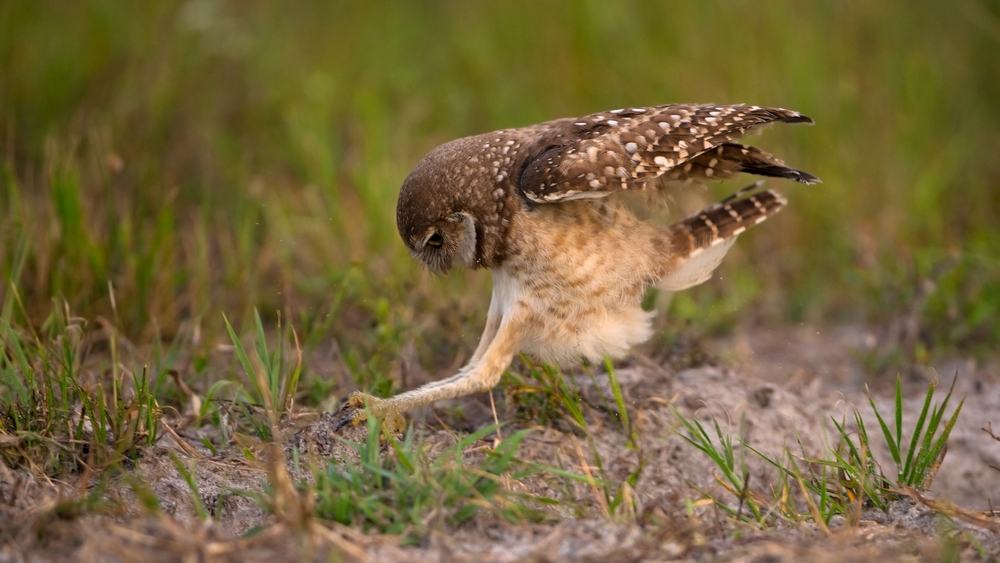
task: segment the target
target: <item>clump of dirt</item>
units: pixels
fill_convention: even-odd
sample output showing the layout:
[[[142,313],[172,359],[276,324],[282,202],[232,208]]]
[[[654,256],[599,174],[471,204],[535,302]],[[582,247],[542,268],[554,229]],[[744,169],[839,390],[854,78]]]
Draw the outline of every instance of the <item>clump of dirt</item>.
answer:
[[[298,454],[314,459],[320,459],[340,463],[357,462],[360,457],[359,448],[351,445],[365,443],[369,432],[367,424],[348,424],[338,427],[343,415],[332,413],[322,413],[316,420],[297,430],[285,446],[286,456],[291,460],[294,448]]]

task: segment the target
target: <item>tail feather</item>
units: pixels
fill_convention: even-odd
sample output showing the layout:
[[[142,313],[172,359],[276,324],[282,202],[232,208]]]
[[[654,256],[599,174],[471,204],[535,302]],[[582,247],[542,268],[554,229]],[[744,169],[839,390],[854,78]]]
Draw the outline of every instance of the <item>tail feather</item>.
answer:
[[[782,209],[788,203],[785,198],[773,190],[756,191],[764,182],[758,182],[741,190],[732,196],[670,226],[668,231],[677,262],[670,271],[658,284],[659,288],[676,291],[699,284],[707,280],[718,266],[738,235],[750,227],[762,222]]]

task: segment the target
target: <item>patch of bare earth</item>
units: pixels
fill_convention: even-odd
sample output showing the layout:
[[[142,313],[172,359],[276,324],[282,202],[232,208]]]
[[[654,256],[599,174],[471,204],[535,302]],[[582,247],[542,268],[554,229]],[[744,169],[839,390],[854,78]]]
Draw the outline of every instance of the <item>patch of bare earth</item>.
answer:
[[[964,561],[996,561],[1000,556],[1000,516],[990,510],[1000,505],[1000,443],[981,428],[1000,428],[1000,381],[996,369],[958,361],[937,367],[944,388],[957,370],[956,396],[966,398],[944,462],[931,490],[921,499],[896,501],[888,512],[866,509],[855,524],[836,517],[828,532],[808,522],[778,521],[768,529],[737,522],[704,498],[699,490],[738,505],[737,498],[718,485],[718,468],[678,436],[679,424],[668,406],[705,423],[717,418],[724,432],[745,439],[762,452],[778,458],[786,445],[798,451],[797,438],[808,455],[820,455],[833,434],[831,415],[839,420],[856,405],[867,417],[866,378],[854,356],[865,335],[846,330],[830,334],[805,329],[755,332],[710,345],[718,364],[684,368],[639,357],[617,371],[637,431],[638,447],[626,447],[627,437],[609,406],[610,393],[606,377],[570,376],[586,401],[591,440],[567,422],[540,426],[523,441],[518,457],[580,473],[595,472],[599,456],[609,483],[621,483],[642,463],[639,481],[626,493],[634,499],[635,511],[610,510],[602,494],[589,484],[536,476],[507,486],[563,501],[547,523],[511,525],[486,510],[457,529],[432,518],[418,546],[401,547],[397,537],[367,534],[335,524],[313,520],[290,508],[275,517],[235,490],[261,492],[273,467],[265,462],[274,451],[260,444],[248,463],[244,444],[215,456],[192,441],[181,446],[170,435],[145,454],[132,473],[114,478],[105,495],[124,502],[78,513],[62,506],[98,486],[83,475],[59,482],[33,477],[29,470],[0,469],[0,561],[305,561],[524,561],[726,561],[769,562],[934,561],[956,556]],[[437,405],[434,410],[415,413],[422,439],[434,451],[450,446],[463,431],[493,423],[486,395]],[[351,457],[354,451],[331,437],[329,417],[320,417],[288,433],[287,440],[325,459]],[[774,469],[754,455],[747,455],[751,489],[768,494],[777,480]],[[174,455],[193,471],[202,503],[212,516],[206,522],[197,517],[191,490],[176,469]],[[927,382],[909,378],[903,386],[914,394],[905,401],[907,427],[912,427]],[[160,511],[141,510],[129,482],[141,480],[159,500]],[[891,413],[891,388],[881,383],[873,388],[878,406]],[[895,472],[886,452],[875,452],[886,475]],[[468,452],[467,459],[475,459],[491,439]],[[532,424],[523,420],[504,427],[504,433]],[[517,413],[501,409],[500,417],[513,420]],[[361,440],[364,432],[353,428],[351,439]]]

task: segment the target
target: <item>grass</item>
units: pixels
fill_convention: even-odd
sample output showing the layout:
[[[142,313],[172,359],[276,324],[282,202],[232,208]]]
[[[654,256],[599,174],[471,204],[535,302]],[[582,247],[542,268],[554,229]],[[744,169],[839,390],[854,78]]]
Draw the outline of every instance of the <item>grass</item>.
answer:
[[[903,397],[901,380],[897,377],[892,427],[888,426],[871,396],[868,401],[897,470],[894,478],[885,475],[872,452],[872,442],[860,411],[854,410],[854,431],[843,421],[832,420],[835,430],[836,444],[818,457],[808,455],[800,440],[797,453],[786,446],[780,458],[763,453],[749,444],[742,437],[737,441],[745,449],[737,455],[732,437],[722,431],[717,420],[713,419],[714,438],[697,419],[686,417],[674,408],[674,413],[687,432],[681,438],[711,459],[722,474],[715,479],[736,499],[736,509],[730,502],[700,491],[737,520],[744,519],[763,525],[772,525],[779,516],[794,522],[810,519],[825,530],[834,516],[844,516],[856,523],[863,508],[872,507],[888,512],[891,502],[905,496],[910,489],[919,493],[928,490],[946,454],[948,439],[962,409],[963,399],[948,418],[943,418],[954,389],[954,383],[940,404],[933,403],[937,382],[933,381],[928,387],[919,416],[910,432],[908,447],[904,448]],[[777,485],[772,487],[772,496],[750,488],[747,450],[778,470]]]
[[[453,526],[461,525],[480,510],[490,511],[506,521],[517,523],[543,518],[544,514],[539,508],[556,501],[512,490],[512,484],[537,472],[537,468],[518,463],[514,457],[527,431],[521,431],[509,436],[492,449],[484,450],[482,459],[468,464],[464,459],[471,447],[496,429],[490,426],[463,437],[453,446],[431,458],[425,448],[416,443],[412,427],[402,442],[390,441],[393,455],[384,457],[380,430],[371,422],[367,442],[357,445],[359,460],[345,463],[329,462],[314,473],[315,485],[307,486],[308,494],[315,495],[315,515],[319,518],[382,533],[422,536],[441,522]]]
[[[523,376],[509,371],[506,375],[507,402],[520,420],[530,424],[558,425],[562,422],[569,422],[571,431],[585,438],[588,450],[585,454],[581,448],[576,451],[579,470],[573,473],[551,467],[543,468],[551,475],[574,481],[583,481],[588,485],[593,497],[603,516],[611,521],[635,522],[636,513],[635,491],[643,471],[645,464],[637,430],[631,422],[614,366],[609,359],[605,364],[606,373],[596,377],[608,377],[611,398],[599,391],[600,404],[594,405],[582,396],[573,376],[567,385],[567,375],[548,365],[535,366],[527,357],[521,357],[529,368]],[[593,424],[587,420],[588,411],[600,418],[610,417],[623,435],[626,446],[635,452],[636,459],[623,478],[616,478],[606,469],[607,465],[595,441]],[[566,487],[567,505],[579,507],[583,503]],[[598,383],[590,366],[584,366],[584,370],[596,390]]]
[[[14,2],[2,7],[0,69],[8,85],[0,96],[0,270],[21,290],[27,323],[43,321],[53,295],[89,318],[112,316],[109,281],[119,302],[116,327],[142,343],[157,334],[169,339],[196,322],[207,335],[224,334],[221,309],[240,325],[257,308],[271,324],[277,311],[303,328],[303,343],[336,340],[353,359],[362,387],[383,376],[395,351],[420,332],[420,317],[451,317],[439,340],[482,321],[464,299],[485,294],[485,275],[461,275],[439,282],[424,281],[391,230],[396,189],[417,159],[436,144],[461,135],[627,104],[651,104],[674,100],[744,101],[797,107],[816,118],[818,127],[774,129],[761,144],[825,179],[819,188],[784,186],[793,198],[789,210],[752,235],[730,256],[719,280],[672,300],[672,318],[693,321],[712,331],[725,331],[750,311],[766,320],[876,322],[914,318],[918,330],[881,343],[887,354],[902,346],[901,361],[956,349],[984,353],[1000,342],[994,247],[999,169],[989,149],[998,142],[1000,74],[989,33],[975,21],[989,21],[990,8],[971,1],[943,16],[933,3],[737,3],[726,6],[572,6],[551,2],[531,7],[536,17],[523,19],[524,4],[471,7],[459,2],[374,8],[314,2],[289,13],[263,2],[158,1],[137,4],[95,0],[61,11],[42,3]],[[683,212],[713,196],[681,188],[673,192]],[[433,347],[419,354],[439,367],[451,361]],[[663,34],[661,21],[685,22]]]
[[[246,374],[252,390],[251,398],[255,401],[255,405],[248,404],[237,391],[235,402],[240,406],[253,425],[256,435],[263,440],[272,440],[277,422],[291,411],[301,372],[302,357],[295,332],[292,331],[298,354],[298,361],[292,369],[286,372],[282,359],[284,347],[282,341],[273,351],[269,351],[266,336],[259,314],[255,309],[254,314],[256,342],[253,349],[255,354],[251,359],[228,319],[224,317],[225,324],[233,343],[235,353]],[[249,411],[253,406],[268,413],[272,420],[266,425],[258,421]],[[283,336],[281,326],[279,321],[278,332]]]
[[[467,453],[486,436],[498,431],[497,427],[487,426],[460,439],[451,447],[431,457],[424,446],[417,443],[412,425],[401,442],[383,432],[375,418],[368,419],[368,437],[359,445],[341,439],[345,445],[357,451],[357,457],[310,465],[311,478],[299,484],[299,496],[311,499],[306,504],[312,517],[378,532],[405,536],[410,541],[418,541],[437,520],[453,526],[460,525],[480,510],[488,509],[509,522],[518,523],[542,518],[545,514],[536,507],[557,503],[553,500],[511,490],[511,484],[544,470],[537,465],[518,463],[514,456],[528,430],[521,430],[499,441],[474,464],[464,462]],[[273,441],[277,436],[279,422],[291,413],[292,401],[301,371],[301,350],[295,367],[286,370],[282,362],[282,343],[270,350],[259,314],[255,313],[255,356],[250,356],[226,318],[236,355],[248,375],[256,407],[267,414],[268,424],[252,423],[254,433],[259,440]],[[275,512],[277,496],[244,492],[258,500],[264,508]],[[181,462],[173,458],[194,496],[198,496],[197,485]],[[271,490],[282,481],[271,469],[267,488]],[[291,456],[297,465],[307,460],[294,450]],[[197,498],[195,505],[200,516],[204,510]],[[237,393],[236,403],[246,405]],[[384,455],[391,445],[392,455]]]
[[[6,391],[0,398],[4,444],[0,451],[5,463],[14,467],[26,465],[47,474],[58,474],[84,467],[97,471],[134,460],[142,447],[155,443],[159,434],[160,411],[157,388],[164,378],[152,375],[148,365],[121,369],[117,335],[112,325],[106,325],[95,331],[85,331],[85,321],[70,316],[66,310],[56,309],[42,326],[41,332],[21,328],[11,322],[12,299],[0,317],[0,345],[6,352],[0,356],[0,383]],[[108,346],[107,360],[96,365],[87,362],[91,349],[100,346]]]
[[[617,525],[674,526],[671,520],[650,520],[644,502],[646,463],[638,421],[642,413],[629,406],[614,366],[607,362],[604,375],[587,366],[574,376],[531,364],[507,374],[508,404],[526,423],[566,427],[580,439],[570,457],[543,462],[521,459],[519,451],[530,430],[508,432],[490,448],[482,439],[498,429],[488,425],[439,450],[418,438],[412,427],[402,440],[385,439],[373,421],[362,443],[344,445],[358,454],[343,461],[317,460],[293,453],[293,464],[310,476],[292,485],[277,441],[289,435],[283,429],[303,411],[292,402],[304,363],[295,352],[296,331],[288,326],[269,336],[259,315],[245,333],[252,335],[249,346],[233,327],[229,366],[242,376],[219,380],[197,403],[169,385],[171,364],[158,364],[121,354],[117,371],[106,364],[118,349],[131,347],[123,338],[112,346],[113,328],[105,326],[108,348],[98,351],[84,345],[66,320],[56,314],[27,353],[23,329],[4,321],[5,385],[23,384],[18,396],[1,405],[5,415],[0,450],[7,466],[25,468],[64,479],[97,477],[98,487],[59,502],[29,522],[40,530],[51,525],[52,518],[71,519],[90,514],[117,514],[127,508],[109,488],[111,479],[125,470],[123,481],[149,516],[163,520],[165,508],[141,477],[127,471],[168,430],[175,438],[185,424],[200,436],[214,459],[208,463],[190,445],[170,453],[171,464],[186,487],[197,519],[206,528],[216,519],[228,518],[226,504],[233,495],[251,496],[283,524],[303,533],[335,524],[396,537],[405,545],[421,544],[434,531],[458,529],[483,512],[508,523],[550,521],[571,514],[578,518],[596,517]],[[898,471],[896,479],[886,477],[874,460],[869,434],[859,413],[855,415],[855,431],[835,420],[840,443],[825,457],[810,457],[800,443],[797,454],[786,448],[781,459],[767,457],[741,439],[742,454],[715,422],[714,437],[695,419],[679,418],[689,433],[684,438],[715,460],[733,500],[705,496],[738,521],[750,521],[763,528],[780,520],[790,523],[814,522],[825,530],[839,514],[855,521],[866,506],[884,509],[910,486],[918,493],[928,488],[963,403],[947,414],[951,391],[940,404],[933,404],[934,386],[929,389],[915,426],[908,436],[902,424],[902,384],[897,381],[894,413],[886,417],[871,404]],[[195,469],[205,464],[259,467],[266,461],[260,491],[222,490],[216,495],[205,497]],[[769,494],[750,481],[745,457],[749,451],[779,470]],[[21,356],[47,358],[40,350],[57,355],[24,372],[17,364]],[[612,459],[597,438],[607,441],[609,430],[624,450]],[[539,495],[523,483],[544,481],[552,495]],[[177,352],[155,348],[151,356],[176,359]],[[202,405],[202,412],[181,415],[186,403]],[[590,379],[593,391],[584,392],[577,383]],[[954,544],[964,549],[975,537]],[[597,380],[608,376],[606,392]]]
[[[921,491],[928,489],[945,455],[948,437],[958,418],[964,404],[964,398],[958,405],[942,428],[941,424],[957,378],[957,373],[951,387],[940,405],[934,404],[928,420],[927,416],[937,385],[937,380],[932,381],[928,388],[920,415],[912,432],[909,445],[903,456],[903,416],[901,379],[897,376],[895,399],[895,415],[894,434],[890,429],[875,406],[873,398],[869,397],[871,407],[878,420],[884,438],[897,468],[897,476],[896,481],[899,487],[911,487]],[[867,434],[863,422],[859,417],[857,426],[860,434],[867,443]],[[848,441],[852,451],[856,451],[852,443]]]

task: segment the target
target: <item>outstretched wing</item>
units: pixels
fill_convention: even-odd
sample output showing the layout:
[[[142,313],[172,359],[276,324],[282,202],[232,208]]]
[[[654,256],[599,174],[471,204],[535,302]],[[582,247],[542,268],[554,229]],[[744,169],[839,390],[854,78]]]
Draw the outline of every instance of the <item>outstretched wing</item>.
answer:
[[[812,123],[810,118],[791,110],[741,105],[666,105],[649,108],[637,108],[598,113],[576,119],[564,119],[551,122],[538,140],[538,154],[526,164],[519,180],[520,189],[532,201],[546,203],[576,199],[602,197],[616,191],[643,188],[646,181],[662,176],[672,179],[703,178],[723,178],[740,171],[771,176],[785,177],[806,183],[819,182],[815,176],[792,168],[760,149],[731,142],[754,129],[773,122]]]

